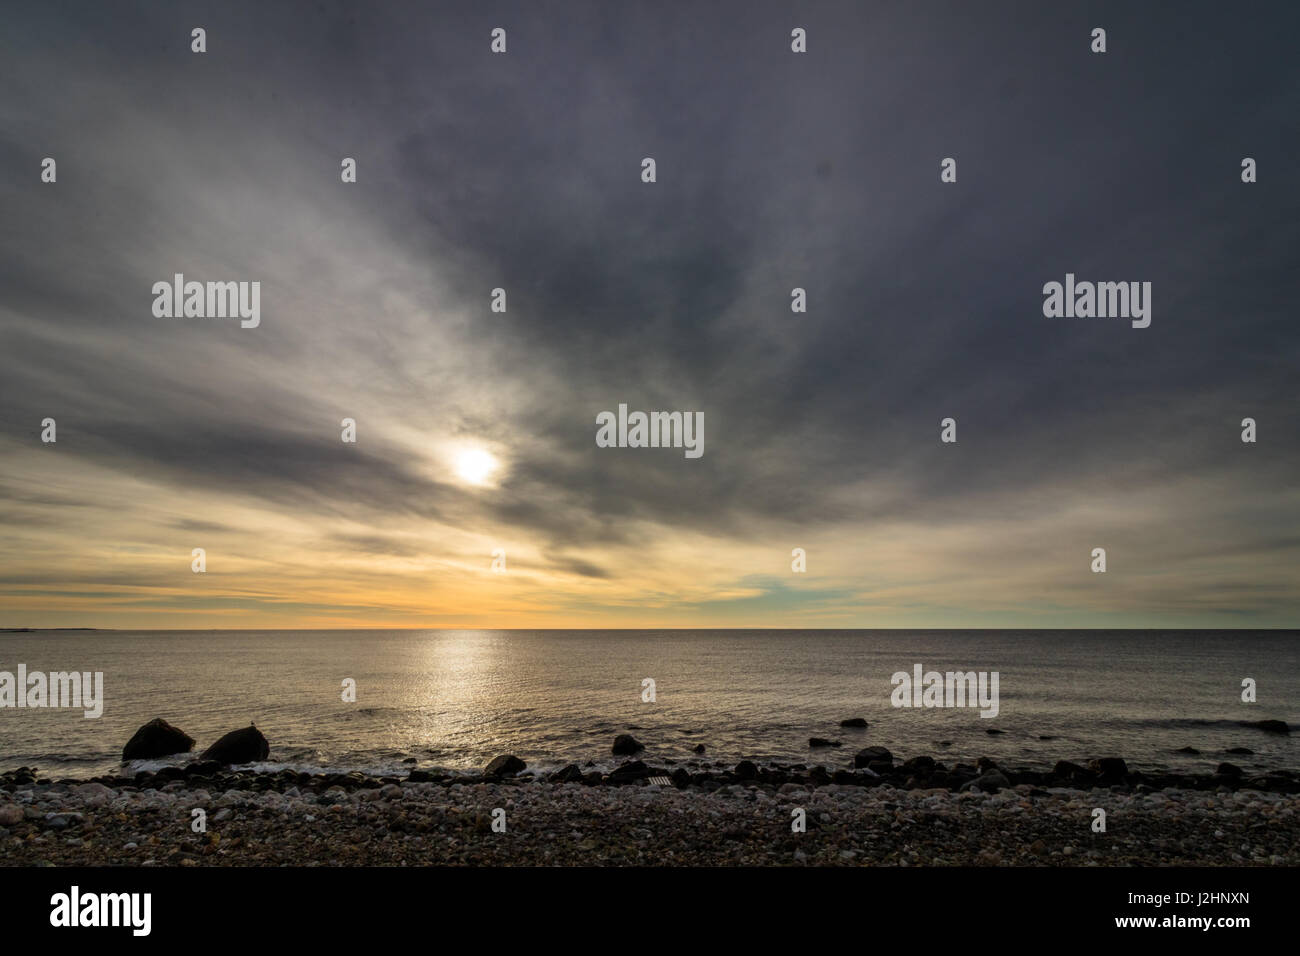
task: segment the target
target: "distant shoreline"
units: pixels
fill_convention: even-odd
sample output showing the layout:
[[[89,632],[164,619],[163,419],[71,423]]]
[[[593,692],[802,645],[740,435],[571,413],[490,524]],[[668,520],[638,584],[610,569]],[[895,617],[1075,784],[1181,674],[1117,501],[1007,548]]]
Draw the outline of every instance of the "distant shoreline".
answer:
[[[1032,628],[1018,627],[779,627],[708,625],[668,625],[645,627],[497,627],[491,626],[404,625],[394,626],[265,627],[261,626],[144,628],[122,627],[0,627],[0,633],[22,633],[64,631],[93,631],[142,633],[283,632],[333,632],[346,631],[369,632],[462,631],[529,632],[591,632],[650,633],[667,631],[792,633],[825,632],[842,633],[855,632],[960,634],[964,633],[1033,634],[1067,632],[1093,633],[1128,632],[1184,634],[1220,632],[1229,633],[1293,633],[1300,637],[1300,627],[1192,627],[1178,628],[1129,626],[1091,627],[1069,626]]]

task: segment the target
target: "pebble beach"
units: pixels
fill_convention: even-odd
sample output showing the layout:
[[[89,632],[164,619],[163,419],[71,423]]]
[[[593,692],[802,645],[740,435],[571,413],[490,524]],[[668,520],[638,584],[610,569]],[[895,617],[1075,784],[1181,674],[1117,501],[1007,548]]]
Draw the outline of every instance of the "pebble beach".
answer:
[[[1136,773],[1105,786],[1098,778],[1059,786],[1045,773],[1017,783],[1018,773],[983,764],[966,783],[934,786],[914,769],[893,774],[745,767],[652,784],[655,770],[633,760],[622,775],[521,774],[442,776],[414,771],[405,779],[215,768],[200,763],[134,778],[53,781],[28,768],[0,775],[0,864],[11,866],[119,865],[134,866],[987,866],[1294,866],[1300,864],[1300,781],[1290,772],[1255,780],[1191,778],[1156,788]],[[1106,832],[1094,832],[1097,808],[1105,811]],[[195,810],[203,810],[204,830],[194,831]],[[803,833],[791,827],[801,816]]]

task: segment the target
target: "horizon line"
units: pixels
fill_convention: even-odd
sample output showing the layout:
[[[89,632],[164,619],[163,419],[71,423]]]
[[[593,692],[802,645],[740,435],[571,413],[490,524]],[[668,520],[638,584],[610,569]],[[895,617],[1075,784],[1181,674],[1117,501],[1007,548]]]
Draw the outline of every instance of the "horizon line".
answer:
[[[786,631],[791,632],[814,631],[992,631],[1027,632],[1056,631],[1148,631],[1171,632],[1208,631],[1300,631],[1299,624],[1293,627],[1153,627],[1131,626],[1091,627],[1070,626],[1050,627],[793,627],[709,626],[680,625],[652,627],[458,627],[436,626],[407,627],[243,627],[161,628],[103,627],[82,626],[78,627],[0,627],[0,634],[54,631],[140,632],[174,633],[179,632],[248,631],[306,632],[313,631],[622,631],[633,632],[675,630],[690,631]]]

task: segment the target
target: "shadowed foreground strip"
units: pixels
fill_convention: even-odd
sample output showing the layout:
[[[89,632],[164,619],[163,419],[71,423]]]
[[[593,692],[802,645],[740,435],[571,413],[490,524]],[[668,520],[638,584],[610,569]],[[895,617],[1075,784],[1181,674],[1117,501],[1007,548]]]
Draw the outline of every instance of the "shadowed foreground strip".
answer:
[[[994,794],[880,787],[731,784],[711,793],[654,786],[603,787],[532,782],[442,784],[404,782],[352,789],[208,792],[176,781],[160,789],[114,789],[99,783],[30,785],[0,796],[0,863],[7,865],[905,865],[1300,865],[1299,796],[1258,791],[1218,792],[1174,790],[1147,793],[1037,788],[1024,785]],[[207,833],[191,832],[192,809],[206,808]],[[1107,833],[1091,832],[1094,807],[1107,810]],[[791,832],[792,810],[806,810],[807,833]],[[492,819],[494,809],[505,809],[506,833],[493,832]]]

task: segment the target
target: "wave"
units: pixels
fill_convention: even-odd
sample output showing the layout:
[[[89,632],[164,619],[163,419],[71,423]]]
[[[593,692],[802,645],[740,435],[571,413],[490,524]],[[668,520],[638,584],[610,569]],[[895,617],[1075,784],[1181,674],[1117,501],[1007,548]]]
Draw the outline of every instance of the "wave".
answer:
[[[1263,731],[1257,726],[1258,720],[1250,721],[1235,719],[1191,718],[1139,718],[1128,720],[1119,719],[1118,723],[1166,729],[1177,729],[1193,727],[1202,728],[1219,728],[1228,729],[1245,728]],[[1259,718],[1263,719],[1281,719],[1293,726],[1296,722],[1294,718]]]

